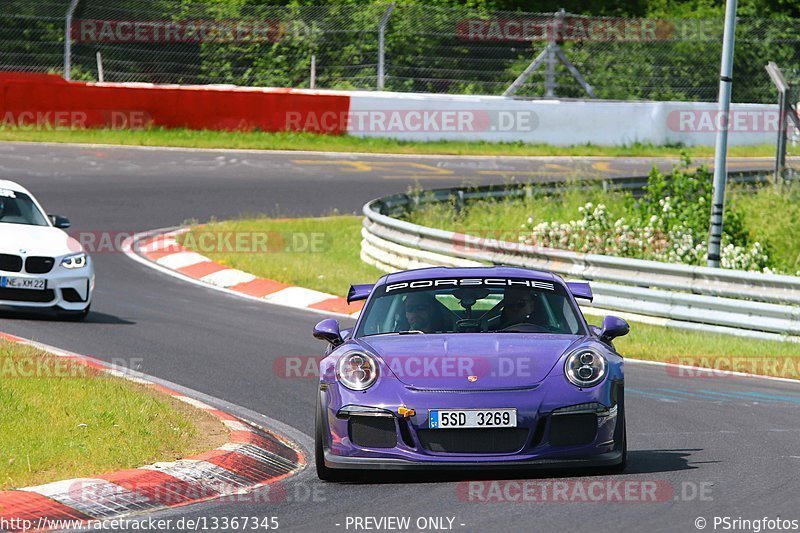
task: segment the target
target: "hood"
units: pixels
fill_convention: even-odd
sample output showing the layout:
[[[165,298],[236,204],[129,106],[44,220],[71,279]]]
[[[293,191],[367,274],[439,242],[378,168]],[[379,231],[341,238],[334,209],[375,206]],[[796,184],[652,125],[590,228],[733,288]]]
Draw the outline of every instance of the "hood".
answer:
[[[81,252],[82,248],[78,241],[68,235],[60,229],[49,226],[39,226],[16,224],[0,223],[0,253],[16,255],[21,255],[20,249],[25,250],[25,256],[45,256],[56,257]]]
[[[565,351],[584,337],[573,335],[506,333],[461,333],[457,334],[393,335],[365,337],[357,340],[369,351],[381,358],[397,379],[407,385],[427,389],[474,390],[516,388],[536,385],[546,377]],[[478,377],[473,381],[468,380],[469,376]]]

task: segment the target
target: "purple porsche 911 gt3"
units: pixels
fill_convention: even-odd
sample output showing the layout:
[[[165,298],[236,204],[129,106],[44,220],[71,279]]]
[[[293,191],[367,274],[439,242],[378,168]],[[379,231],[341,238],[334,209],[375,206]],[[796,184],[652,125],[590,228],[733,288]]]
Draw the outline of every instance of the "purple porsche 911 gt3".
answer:
[[[588,326],[575,299],[593,299],[589,283],[566,282],[556,274],[511,267],[449,268],[439,267],[388,274],[373,285],[353,285],[347,301],[367,300],[354,328],[341,331],[336,319],[325,319],[314,328],[314,336],[330,343],[321,365],[316,425],[316,466],[320,479],[345,481],[366,470],[442,470],[589,467],[624,468],[626,460],[623,360],[611,342],[629,331],[628,323],[618,317],[605,317],[602,327]]]

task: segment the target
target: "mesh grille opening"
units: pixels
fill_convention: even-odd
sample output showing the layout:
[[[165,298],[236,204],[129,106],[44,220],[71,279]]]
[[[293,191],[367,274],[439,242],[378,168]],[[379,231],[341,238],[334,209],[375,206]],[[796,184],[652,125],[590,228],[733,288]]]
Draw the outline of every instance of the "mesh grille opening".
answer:
[[[7,254],[0,254],[0,270],[8,272],[21,272],[23,263],[21,257],[19,256]]]
[[[421,443],[424,448],[434,452],[473,454],[512,453],[519,451],[525,445],[529,432],[527,428],[498,428],[492,429],[484,428],[468,429],[422,429],[417,432]]]
[[[597,432],[597,415],[589,413],[587,414],[561,415],[555,415],[551,417],[550,434],[549,440],[551,445],[560,447],[567,446],[573,446],[590,444],[595,440]]]
[[[392,448],[396,446],[397,442],[397,432],[394,418],[374,416],[351,416],[349,420],[349,430],[350,440],[358,446],[374,448]]]
[[[31,256],[33,257],[28,257],[25,263],[25,268],[28,273],[35,274],[45,274],[50,272],[54,265],[55,259],[51,257],[41,257]]]

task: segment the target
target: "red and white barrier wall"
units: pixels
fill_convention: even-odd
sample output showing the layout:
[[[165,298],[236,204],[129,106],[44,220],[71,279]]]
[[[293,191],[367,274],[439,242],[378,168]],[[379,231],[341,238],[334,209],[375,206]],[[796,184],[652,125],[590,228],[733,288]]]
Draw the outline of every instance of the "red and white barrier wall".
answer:
[[[298,89],[252,88],[220,85],[196,86],[67,82],[54,75],[13,73],[0,73],[0,127],[8,127],[134,128],[154,127],[221,130],[298,131],[423,141],[444,140],[514,142],[559,145],[627,145],[638,143],[654,144],[713,145],[725,118],[718,115],[715,103],[587,100],[522,100],[493,96],[449,95],[355,91],[318,91]],[[728,118],[731,146],[774,143],[778,124],[777,105],[733,104]]]
[[[287,112],[298,115],[298,120],[312,132],[338,134],[345,132],[339,121],[321,122],[315,119],[326,113],[347,114],[350,98],[342,94],[274,88],[249,88],[230,86],[193,86],[134,84],[101,84],[78,82],[67,82],[58,76],[42,74],[0,73],[0,107],[3,126],[38,127],[37,123],[76,128],[110,127],[115,128],[143,128],[151,125],[155,127],[224,130],[286,131]]]
[[[607,146],[630,145],[636,142],[657,145],[674,144],[714,146],[717,131],[722,125],[714,103],[662,101],[554,100],[521,100],[495,96],[483,96],[360,92],[351,94],[349,134],[368,137],[392,137],[407,140],[448,140],[515,142],[568,146],[588,143]],[[729,119],[729,145],[748,145],[774,143],[777,135],[778,105],[748,104],[732,104]]]

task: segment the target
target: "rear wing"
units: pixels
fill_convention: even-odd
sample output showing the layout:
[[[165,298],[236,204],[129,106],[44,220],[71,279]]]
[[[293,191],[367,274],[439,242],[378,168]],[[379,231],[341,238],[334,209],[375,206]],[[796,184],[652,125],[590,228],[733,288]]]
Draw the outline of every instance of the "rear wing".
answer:
[[[577,298],[584,299],[589,301],[593,301],[593,293],[590,286],[588,282],[567,282],[568,288],[574,297]]]
[[[374,287],[374,284],[358,284],[351,286],[348,292],[347,299],[348,304],[355,301],[366,300],[369,296]]]

